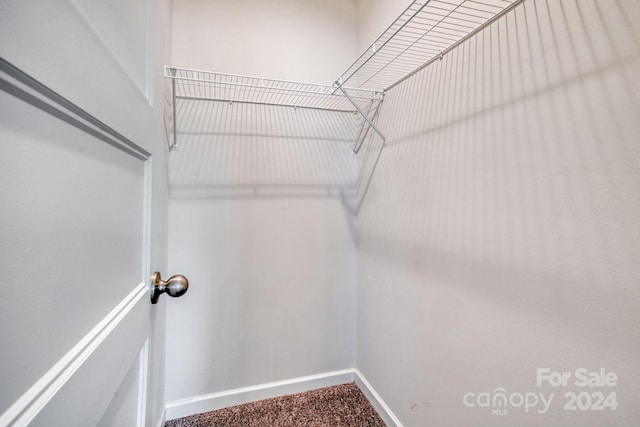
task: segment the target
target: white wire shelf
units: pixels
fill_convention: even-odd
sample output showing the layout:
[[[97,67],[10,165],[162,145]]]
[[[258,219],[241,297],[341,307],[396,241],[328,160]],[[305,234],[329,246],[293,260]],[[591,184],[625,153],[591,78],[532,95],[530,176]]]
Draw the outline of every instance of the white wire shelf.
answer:
[[[211,101],[320,110],[343,113],[359,113],[363,120],[361,130],[354,146],[354,154],[358,153],[370,127],[386,146],[386,137],[376,126],[370,115],[372,110],[377,112],[387,90],[439,58],[524,0],[414,0],[402,13],[350,67],[331,85],[282,80],[165,66],[165,76],[170,83],[172,97],[170,104],[172,115],[167,121],[173,132],[171,150],[177,147],[178,116],[181,122],[185,122],[185,111],[178,115],[178,103],[183,107],[204,101]]]
[[[165,66],[165,77],[171,80],[176,100],[214,101],[288,107],[355,113],[354,105],[344,94],[334,91],[333,86],[329,85],[263,78],[257,77]],[[378,91],[350,88],[346,87],[351,98],[361,105],[367,105],[376,100],[382,99],[383,93]]]
[[[360,55],[346,71],[342,73],[337,83],[356,88],[375,88],[379,90],[386,90],[454,47],[484,26],[512,8],[523,0],[414,0],[403,12],[376,40],[365,52]]]

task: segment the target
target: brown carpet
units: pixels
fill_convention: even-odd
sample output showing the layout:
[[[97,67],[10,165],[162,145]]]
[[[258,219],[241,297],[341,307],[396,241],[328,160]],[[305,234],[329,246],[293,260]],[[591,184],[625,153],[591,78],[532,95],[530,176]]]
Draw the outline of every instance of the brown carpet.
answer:
[[[166,422],[165,427],[291,427],[295,426],[316,427],[330,426],[335,427],[385,427],[385,424],[359,389],[354,383],[315,390],[303,393],[279,397],[222,409]]]

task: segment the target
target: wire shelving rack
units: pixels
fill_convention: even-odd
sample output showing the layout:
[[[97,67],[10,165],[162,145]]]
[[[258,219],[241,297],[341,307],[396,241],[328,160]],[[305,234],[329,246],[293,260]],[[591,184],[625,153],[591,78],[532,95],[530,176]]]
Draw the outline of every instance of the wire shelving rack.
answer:
[[[170,120],[173,133],[172,149],[177,147],[177,101],[211,101],[321,110],[343,113],[357,113],[361,118],[361,128],[356,139],[353,152],[357,154],[367,135],[377,134],[386,146],[386,136],[375,126],[375,117],[370,117],[370,111],[378,112],[385,92],[432,62],[442,58],[446,53],[525,0],[414,0],[386,30],[330,85],[281,80],[165,66],[165,76],[170,82],[172,97],[171,102],[172,116]]]
[[[165,66],[165,77],[171,79],[176,99],[218,101],[232,103],[247,103],[261,105],[278,106],[355,113],[354,106],[347,97],[340,93],[335,93],[333,86],[329,85],[263,78],[258,77]],[[347,88],[352,98],[359,102],[367,102],[381,98],[383,92],[372,90]]]
[[[435,59],[439,58],[470,36],[524,0],[414,0],[400,15],[341,75],[337,80],[337,84],[360,88],[375,88],[379,90],[387,90],[414,73]]]

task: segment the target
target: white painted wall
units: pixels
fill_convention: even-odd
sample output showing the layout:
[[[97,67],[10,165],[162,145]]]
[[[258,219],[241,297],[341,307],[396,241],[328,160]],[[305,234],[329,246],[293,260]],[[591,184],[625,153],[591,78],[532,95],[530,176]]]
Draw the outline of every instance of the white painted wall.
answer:
[[[192,101],[182,109],[194,115],[179,126],[180,149],[170,154],[169,271],[188,275],[192,287],[184,297],[169,302],[168,316],[166,397],[168,402],[353,367],[355,362],[355,270],[354,215],[351,205],[356,165],[349,152],[356,125],[352,113],[320,113],[308,110]],[[355,56],[355,1],[327,1],[255,1],[221,2],[175,1],[173,12],[173,65],[330,84]]]
[[[169,313],[167,360],[177,362],[167,364],[167,395],[169,401],[349,368],[354,364],[355,337],[353,309],[355,294],[355,251],[348,224],[347,213],[338,198],[312,197],[275,197],[262,198],[171,200],[170,219],[170,267],[176,271],[188,271],[192,286],[187,297],[171,302]]]
[[[435,64],[388,92],[378,125],[389,139],[358,219],[358,319],[357,366],[405,426],[550,425],[635,425],[640,418],[638,361],[640,357],[640,221],[640,121],[640,7],[637,1],[594,2],[526,0],[523,4]],[[557,371],[605,368],[619,377],[616,387],[585,389],[589,391],[617,392],[617,411],[563,411],[566,391],[586,391],[571,384],[556,389],[536,386],[536,369],[545,367]],[[556,393],[547,415],[510,407],[506,416],[491,415],[491,408],[467,407],[462,403],[465,393],[491,392],[499,386],[513,392]]]
[[[167,170],[162,130],[162,66],[164,62],[164,30],[169,8],[165,1],[112,1],[107,9],[100,1],[62,0],[47,2],[1,2],[0,7],[0,56],[153,154],[151,191],[150,260],[143,260],[144,165],[95,138],[2,92],[0,108],[2,115],[2,192],[7,208],[2,210],[1,267],[5,279],[3,293],[13,295],[3,299],[1,336],[3,342],[0,403],[0,415],[102,319],[142,281],[148,269],[166,272]],[[74,417],[63,420],[57,417],[64,405],[48,405],[33,425],[91,425],[92,421],[109,420],[111,415],[91,410],[118,410],[117,393],[130,387],[126,376],[147,337],[150,345],[149,380],[146,425],[158,425],[164,408],[164,332],[165,312],[163,304],[152,307],[146,298],[116,324],[106,340],[82,364],[54,399],[74,401]],[[87,377],[92,383],[85,390]]]
[[[357,13],[356,0],[282,0],[278,1],[248,0],[231,1],[175,0],[173,10],[173,65],[189,68],[274,78],[331,84],[353,60],[356,54],[356,25]]]
[[[211,106],[207,117],[219,119],[219,125],[191,138],[185,134],[179,150],[171,153],[171,192],[169,226],[169,263],[171,272],[184,272],[192,280],[189,294],[169,304],[167,359],[180,362],[167,364],[167,401],[354,367],[355,359],[355,252],[353,211],[348,203],[353,187],[355,164],[350,154],[349,136],[354,133],[352,113],[321,113],[307,110],[220,103]],[[241,129],[235,130],[235,115],[244,118]]]

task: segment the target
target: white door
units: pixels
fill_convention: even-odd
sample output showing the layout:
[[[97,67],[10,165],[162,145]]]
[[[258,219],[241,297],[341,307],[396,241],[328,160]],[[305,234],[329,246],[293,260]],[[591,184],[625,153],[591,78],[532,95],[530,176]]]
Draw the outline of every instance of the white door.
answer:
[[[162,155],[161,102],[157,102],[162,60],[153,1],[141,0],[103,2],[91,0],[59,0],[30,2],[9,1],[0,3],[0,296],[0,426],[158,426],[162,420],[162,381],[164,302],[152,306],[149,297],[149,277],[156,268],[163,273],[164,256],[162,224],[165,213],[154,213],[154,209],[163,206],[157,182],[162,182]]]

